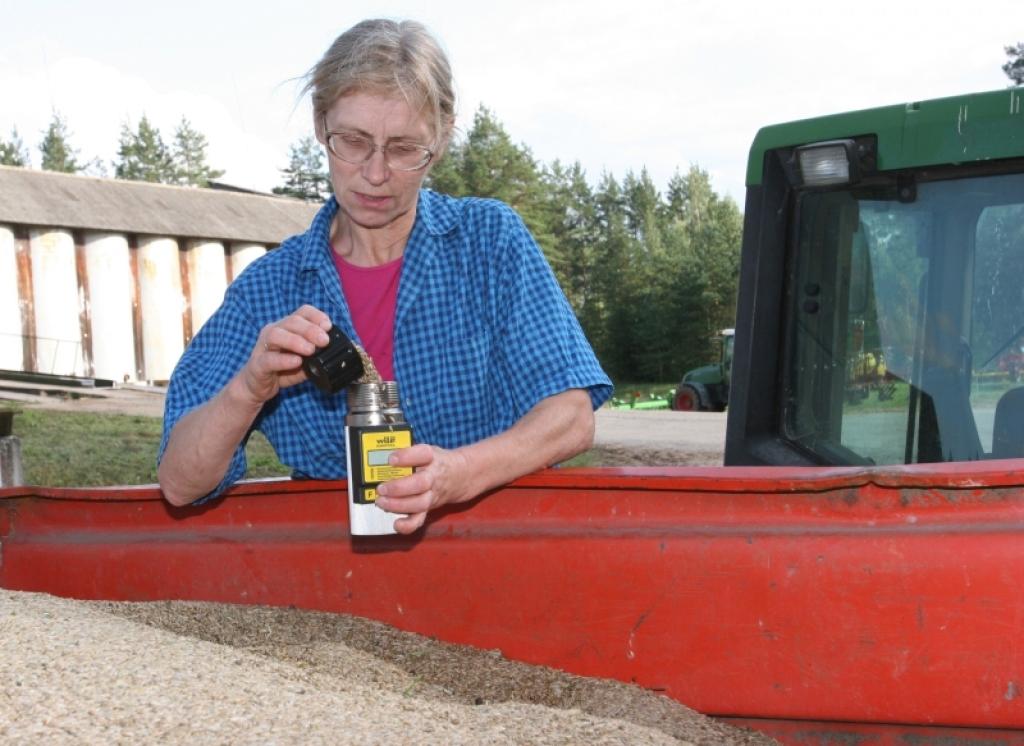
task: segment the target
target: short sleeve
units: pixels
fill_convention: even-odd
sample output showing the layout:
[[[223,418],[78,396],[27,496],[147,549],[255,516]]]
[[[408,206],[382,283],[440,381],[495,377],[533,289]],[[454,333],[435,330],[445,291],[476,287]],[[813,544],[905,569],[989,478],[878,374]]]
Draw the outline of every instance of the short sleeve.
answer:
[[[590,395],[592,406],[597,410],[612,394],[612,383],[602,369],[574,313],[541,251],[519,216],[506,207],[503,231],[506,241],[500,256],[494,324],[500,330],[501,348],[500,362],[504,367],[503,375],[509,386],[512,399],[520,417],[544,398],[572,389],[586,389]]]

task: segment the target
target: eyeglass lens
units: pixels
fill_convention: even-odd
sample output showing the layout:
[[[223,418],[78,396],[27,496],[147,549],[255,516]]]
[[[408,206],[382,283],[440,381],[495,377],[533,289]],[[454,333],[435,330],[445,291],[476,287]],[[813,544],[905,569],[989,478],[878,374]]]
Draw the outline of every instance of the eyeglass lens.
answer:
[[[430,160],[432,153],[425,147],[412,143],[397,141],[380,147],[384,154],[385,162],[389,167],[401,170],[414,170],[423,166]],[[337,157],[348,162],[361,164],[369,160],[378,148],[371,140],[364,137],[339,133],[328,136],[328,146]]]

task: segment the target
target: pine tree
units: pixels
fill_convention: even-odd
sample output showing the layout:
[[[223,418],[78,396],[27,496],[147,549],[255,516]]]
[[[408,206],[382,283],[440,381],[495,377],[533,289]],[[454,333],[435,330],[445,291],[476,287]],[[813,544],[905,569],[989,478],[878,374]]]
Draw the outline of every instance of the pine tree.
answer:
[[[598,329],[588,330],[588,335],[605,370],[616,380],[637,381],[634,360],[634,329],[637,322],[638,277],[632,266],[635,253],[635,241],[630,235],[627,226],[626,200],[621,187],[611,174],[605,173],[594,192],[594,213],[598,234],[594,247],[593,283],[602,308]]]
[[[661,198],[647,170],[643,168],[638,178],[631,172],[627,173],[623,186],[623,190],[626,197],[627,217],[627,224],[634,237],[648,245],[657,241],[658,227],[656,219],[659,209]]]
[[[1011,80],[1014,86],[1019,86],[1024,85],[1024,43],[1019,42],[1015,45],[1004,47],[1006,54],[1009,58],[1008,62],[1002,66],[1002,70]]]
[[[284,185],[272,188],[273,193],[305,200],[318,202],[326,200],[332,192],[330,179],[324,164],[324,151],[314,136],[305,136],[290,146],[289,161],[288,167],[281,170],[285,177]]]
[[[474,117],[474,123],[461,150],[461,180],[465,192],[474,196],[495,198],[512,206],[520,215],[552,266],[558,268],[564,260],[547,224],[548,194],[542,178],[543,172],[527,147],[514,144],[503,126],[486,107],[480,106]]]
[[[18,133],[16,128],[12,128],[10,141],[0,140],[0,165],[23,167],[30,167],[30,162],[29,154],[22,141]]]
[[[43,170],[71,173],[76,173],[82,170],[85,165],[78,161],[78,151],[72,148],[70,144],[70,133],[63,118],[58,112],[54,111],[49,125],[39,146],[42,157],[41,166]]]
[[[528,147],[515,145],[501,123],[486,107],[481,106],[475,114],[473,126],[468,134],[463,153],[462,166],[464,184],[467,191],[476,196],[500,199],[523,212],[537,206],[537,192],[540,186],[540,170]]]
[[[707,173],[695,166],[684,176],[677,174],[670,181],[665,199],[658,193],[644,168],[639,175],[629,172],[621,185],[610,175],[604,175],[591,200],[596,234],[587,257],[589,298],[580,319],[605,369],[618,381],[668,381],[716,356],[713,342],[718,330],[734,324],[742,216],[732,199],[719,197],[712,188]]]
[[[175,173],[174,180],[177,184],[189,186],[206,187],[211,180],[215,180],[223,175],[225,171],[212,169],[208,164],[206,158],[207,141],[204,135],[194,129],[184,116],[175,132],[173,155]]]
[[[562,262],[553,268],[566,295],[585,330],[589,333],[598,323],[593,280],[594,261],[594,246],[597,240],[596,219],[592,191],[586,180],[584,170],[578,161],[568,168],[556,160],[543,174],[546,214],[545,219],[555,244],[559,247]]]
[[[115,177],[121,179],[159,183],[172,184],[176,182],[177,173],[173,159],[157,128],[152,126],[144,114],[139,123],[137,131],[133,133],[127,124],[122,125],[118,154],[119,159],[115,164]]]
[[[433,159],[430,170],[424,182],[424,186],[435,191],[457,197],[469,196],[462,176],[465,146],[458,142],[451,142],[442,157]]]
[[[742,215],[732,198],[721,198],[712,188],[708,173],[693,165],[685,176],[676,174],[669,183],[668,198],[665,214],[668,241],[679,248],[674,279],[677,288],[674,313],[676,326],[689,342],[686,346],[680,346],[675,359],[679,370],[686,370],[706,363],[718,354],[713,340],[719,329],[734,325],[742,229]]]

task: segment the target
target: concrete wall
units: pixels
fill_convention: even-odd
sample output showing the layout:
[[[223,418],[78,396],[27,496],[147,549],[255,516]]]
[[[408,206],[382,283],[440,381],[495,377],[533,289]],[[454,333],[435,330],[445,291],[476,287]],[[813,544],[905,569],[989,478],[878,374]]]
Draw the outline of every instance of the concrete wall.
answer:
[[[187,343],[219,306],[228,283],[268,249],[265,245],[155,236],[131,236],[115,233],[0,224],[0,369],[82,376],[134,382],[162,382],[168,379]]]

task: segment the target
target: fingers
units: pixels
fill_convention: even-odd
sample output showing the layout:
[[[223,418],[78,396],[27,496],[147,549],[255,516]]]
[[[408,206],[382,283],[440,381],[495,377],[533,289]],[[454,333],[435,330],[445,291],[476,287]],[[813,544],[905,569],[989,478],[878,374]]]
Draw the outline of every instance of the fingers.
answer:
[[[318,348],[328,344],[329,338],[321,323],[320,316],[327,317],[312,307],[304,307],[293,314],[279,321],[267,325],[261,330],[257,343],[257,351],[289,353],[300,356],[308,356]],[[316,316],[311,312],[316,312]]]
[[[378,490],[377,506],[389,512],[407,514],[407,517],[395,520],[395,528],[400,533],[409,533],[416,530],[423,524],[428,510],[435,506],[436,496],[433,490],[434,482],[434,473],[428,468],[423,468],[408,476],[394,479],[379,485]],[[389,463],[394,466],[407,466],[424,467],[433,459],[433,451],[430,446],[418,445],[405,449],[400,449],[390,456]]]
[[[309,304],[305,304],[296,310],[295,314],[318,326],[325,331],[329,330],[333,324],[329,316],[324,312]]]
[[[411,513],[424,511],[433,506],[433,489],[436,476],[436,471],[428,468],[435,458],[434,447],[424,444],[419,444],[394,451],[389,457],[389,465],[399,467],[411,467],[417,470],[410,475],[387,481],[378,487],[378,505],[393,512]],[[384,497],[384,504],[379,499]]]
[[[451,451],[424,444],[419,444],[409,448],[397,450],[389,457],[389,463],[394,466],[410,466],[417,469],[413,474],[383,483],[378,488],[377,506],[386,511],[406,515],[395,520],[394,527],[400,533],[410,533],[419,529],[425,523],[427,512],[448,503],[462,502],[475,496],[466,490],[468,462],[459,451]]]
[[[398,478],[379,485],[377,489],[377,505],[390,512],[409,513],[423,512],[434,506],[434,484],[433,475],[427,470],[416,472],[410,476]]]
[[[435,496],[429,489],[424,492],[417,492],[410,496],[404,496],[405,489],[413,483],[395,486],[396,482],[404,482],[412,478],[407,477],[389,482],[384,484],[391,485],[391,497],[381,494],[383,484],[378,487],[377,507],[390,513],[400,514],[393,524],[396,531],[402,534],[412,533],[423,526],[429,509],[434,506]],[[395,495],[396,489],[404,494],[400,495]]]
[[[397,519],[394,523],[394,527],[397,532],[401,534],[412,534],[424,525],[427,513],[423,512]]]
[[[434,450],[432,446],[425,444],[418,444],[410,447],[394,451],[389,457],[389,463],[392,466],[409,467],[417,468],[426,466],[434,460]]]
[[[276,395],[279,389],[305,380],[305,373],[301,370],[302,357],[310,355],[319,347],[325,346],[329,341],[327,331],[332,325],[330,318],[320,310],[310,305],[304,305],[288,316],[263,327],[258,336],[248,362],[242,372],[242,377],[251,396],[258,401],[266,401]]]

